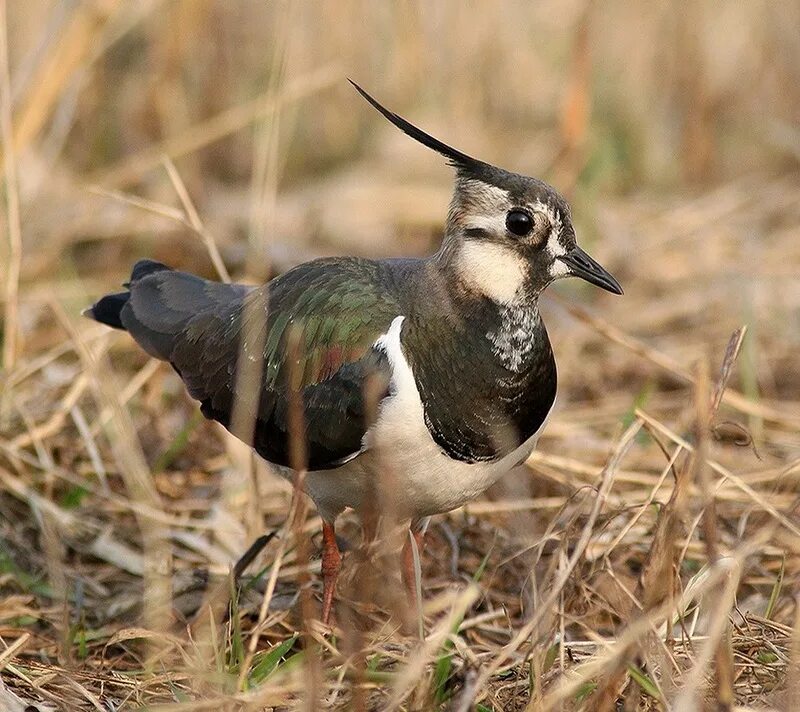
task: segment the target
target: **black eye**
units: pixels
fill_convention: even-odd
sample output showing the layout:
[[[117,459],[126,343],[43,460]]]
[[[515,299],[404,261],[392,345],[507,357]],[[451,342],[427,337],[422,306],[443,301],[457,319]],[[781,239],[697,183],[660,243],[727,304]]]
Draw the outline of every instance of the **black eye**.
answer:
[[[506,228],[513,234],[519,236],[524,236],[530,233],[533,227],[533,219],[528,213],[521,210],[513,210],[508,212],[506,219]]]

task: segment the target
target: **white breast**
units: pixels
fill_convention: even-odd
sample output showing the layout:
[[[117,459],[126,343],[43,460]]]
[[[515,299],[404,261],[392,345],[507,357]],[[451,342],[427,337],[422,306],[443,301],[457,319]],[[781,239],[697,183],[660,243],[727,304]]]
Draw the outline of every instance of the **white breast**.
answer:
[[[433,439],[424,421],[424,412],[412,371],[403,353],[400,338],[404,316],[398,316],[393,321],[388,332],[376,342],[376,346],[385,350],[392,370],[391,394],[381,404],[376,422],[366,436],[362,454],[337,469],[308,473],[307,488],[324,518],[333,518],[346,507],[360,509],[376,492],[381,491],[384,505],[393,507],[400,513],[414,517],[421,517],[452,510],[476,497],[517,464],[525,460],[532,451],[546,420],[535,434],[513,452],[498,461],[469,464],[450,458]]]

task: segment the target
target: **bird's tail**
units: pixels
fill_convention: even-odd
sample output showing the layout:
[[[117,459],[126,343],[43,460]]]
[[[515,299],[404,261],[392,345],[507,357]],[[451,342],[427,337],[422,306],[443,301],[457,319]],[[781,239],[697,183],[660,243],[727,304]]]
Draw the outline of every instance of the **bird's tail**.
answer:
[[[241,285],[212,282],[190,274],[174,270],[161,263],[150,260],[141,260],[134,265],[129,282],[125,284],[129,291],[106,295],[84,312],[86,316],[109,326],[128,331],[138,344],[151,355],[162,360],[171,360],[176,341],[180,340],[189,323],[208,315],[219,317],[226,314],[236,306],[251,288]]]
[[[110,294],[103,297],[90,307],[83,310],[82,315],[114,328],[125,330],[125,327],[121,320],[121,311],[130,298],[130,292],[125,292]]]
[[[138,323],[130,308],[132,289],[146,277],[161,272],[174,272],[171,268],[159,262],[145,259],[135,263],[132,270],[130,280],[124,284],[128,291],[106,295],[82,312],[84,316],[114,328],[130,331],[138,342]],[[149,342],[143,346],[151,355],[164,359],[168,358],[168,352],[161,353],[162,349],[153,348]],[[147,343],[153,339],[146,339]]]
[[[96,321],[117,329],[126,330],[126,327],[122,320],[121,314],[131,295],[130,291],[125,291],[104,296],[94,304],[83,311],[83,315]],[[140,260],[134,265],[129,282],[123,285],[129,289],[132,283],[150,274],[165,270],[170,271],[170,268],[163,264],[152,260]]]

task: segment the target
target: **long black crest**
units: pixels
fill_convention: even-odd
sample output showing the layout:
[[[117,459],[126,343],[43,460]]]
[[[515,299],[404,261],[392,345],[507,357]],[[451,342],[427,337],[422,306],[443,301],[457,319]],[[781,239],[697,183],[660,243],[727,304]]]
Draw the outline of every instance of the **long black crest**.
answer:
[[[444,143],[415,126],[402,117],[383,106],[375,99],[351,79],[347,79],[361,95],[368,102],[389,121],[409,136],[422,144],[446,157],[449,163],[461,172],[478,177],[482,177],[500,170],[489,164],[474,158]]]

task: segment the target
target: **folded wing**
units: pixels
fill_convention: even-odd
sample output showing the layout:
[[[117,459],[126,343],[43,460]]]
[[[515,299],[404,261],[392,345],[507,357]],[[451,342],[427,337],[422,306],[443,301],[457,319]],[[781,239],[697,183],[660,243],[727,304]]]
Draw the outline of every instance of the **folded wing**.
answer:
[[[352,258],[320,260],[303,264],[259,288],[213,282],[145,260],[135,265],[129,286],[129,296],[119,309],[119,322],[148,353],[171,363],[193,397],[200,401],[203,415],[222,424],[271,462],[290,467],[291,402],[302,403],[304,445],[308,469],[329,469],[360,453],[370,411],[388,391],[388,365],[384,355],[372,346],[399,313],[399,305],[379,290],[380,264]],[[89,313],[97,318],[116,307],[124,295],[109,295],[95,305]]]

